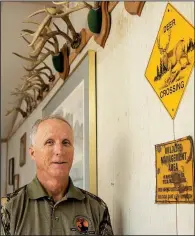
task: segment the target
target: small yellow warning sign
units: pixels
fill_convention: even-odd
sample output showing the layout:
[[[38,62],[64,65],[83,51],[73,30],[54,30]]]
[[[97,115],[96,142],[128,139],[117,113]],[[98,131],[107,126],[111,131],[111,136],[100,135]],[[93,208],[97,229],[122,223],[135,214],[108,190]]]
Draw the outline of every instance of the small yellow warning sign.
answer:
[[[156,145],[155,144],[156,162],[156,203],[194,203],[194,154],[193,141],[191,136],[169,142]]]
[[[156,38],[150,58],[146,69],[145,76],[155,91],[158,96],[170,115],[172,119],[174,119],[189,79],[191,73],[194,66],[194,51],[195,47],[194,36],[194,28],[173,6],[168,2],[159,31]]]

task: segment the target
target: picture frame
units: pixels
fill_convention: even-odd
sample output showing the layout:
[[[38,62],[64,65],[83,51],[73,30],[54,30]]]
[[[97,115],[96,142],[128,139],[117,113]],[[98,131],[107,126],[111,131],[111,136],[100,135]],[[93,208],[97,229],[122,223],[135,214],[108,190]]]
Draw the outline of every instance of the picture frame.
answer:
[[[19,174],[15,174],[14,177],[13,190],[13,191],[17,191],[15,190],[19,189]]]
[[[21,138],[20,141],[20,155],[19,164],[21,168],[24,164],[25,166],[26,160],[26,131]]]
[[[74,133],[74,158],[72,167],[70,172],[70,176],[75,186],[79,187],[97,195],[97,151],[96,138],[96,64],[96,52],[90,49],[84,56],[78,64],[51,99],[48,102],[41,112],[43,117],[56,114],[62,116],[69,122],[73,129]]]
[[[13,156],[10,160],[9,158],[9,170],[8,174],[9,174],[8,179],[9,181],[8,180],[9,184],[9,185],[13,185],[14,181],[14,168],[15,160]]]

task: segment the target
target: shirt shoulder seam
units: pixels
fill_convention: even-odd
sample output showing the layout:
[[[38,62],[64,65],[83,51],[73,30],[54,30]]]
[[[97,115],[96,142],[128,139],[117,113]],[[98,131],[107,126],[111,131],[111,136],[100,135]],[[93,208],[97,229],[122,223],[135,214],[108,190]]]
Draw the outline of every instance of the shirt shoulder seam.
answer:
[[[105,210],[107,208],[107,204],[99,197],[85,190],[78,188],[84,195],[89,197],[90,198],[91,198],[99,203],[99,205],[103,207]]]

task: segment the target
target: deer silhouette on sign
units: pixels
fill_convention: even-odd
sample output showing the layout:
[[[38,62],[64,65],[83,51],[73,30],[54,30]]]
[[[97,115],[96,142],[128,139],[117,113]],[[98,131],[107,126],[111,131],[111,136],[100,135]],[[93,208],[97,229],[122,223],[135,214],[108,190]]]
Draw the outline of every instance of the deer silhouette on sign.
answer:
[[[185,43],[184,39],[179,40],[175,45],[173,49],[169,50],[168,51],[171,39],[171,30],[169,30],[168,33],[168,40],[164,48],[161,46],[160,39],[160,34],[157,39],[157,44],[159,51],[161,55],[161,59],[164,67],[169,74],[169,76],[167,80],[166,78],[165,84],[168,85],[172,83],[181,70],[186,68],[190,63],[188,56],[188,54],[185,50]],[[185,58],[187,62],[188,63],[183,63],[181,59]],[[177,64],[178,65],[179,63],[179,65],[176,70],[175,68]]]

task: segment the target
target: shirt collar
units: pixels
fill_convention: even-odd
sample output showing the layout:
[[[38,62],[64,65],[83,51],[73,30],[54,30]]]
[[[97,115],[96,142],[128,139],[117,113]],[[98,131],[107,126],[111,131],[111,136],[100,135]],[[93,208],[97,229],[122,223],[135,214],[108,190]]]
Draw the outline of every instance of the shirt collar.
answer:
[[[81,191],[79,188],[75,187],[73,183],[71,178],[69,176],[69,185],[67,195],[66,193],[67,198],[74,198],[78,200],[82,200],[86,197],[85,196]]]
[[[44,197],[49,197],[48,193],[45,190],[41,184],[36,176],[32,181],[32,182],[27,185],[27,192],[30,199],[38,199]],[[79,200],[83,200],[85,197],[85,196],[81,191],[79,188],[75,187],[73,183],[71,178],[69,176],[69,184],[67,194],[66,193],[67,199],[72,198]]]

